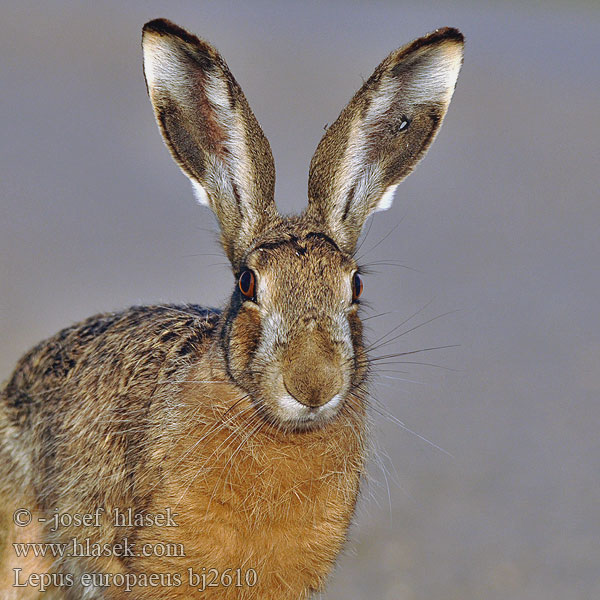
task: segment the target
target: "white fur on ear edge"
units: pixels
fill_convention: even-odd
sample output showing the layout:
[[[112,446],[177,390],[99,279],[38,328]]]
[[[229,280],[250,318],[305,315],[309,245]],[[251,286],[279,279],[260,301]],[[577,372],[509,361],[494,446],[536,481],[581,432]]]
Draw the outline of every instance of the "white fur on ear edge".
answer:
[[[190,179],[194,193],[194,198],[196,198],[196,202],[205,206],[209,206],[208,201],[208,195],[205,190],[198,182],[193,179]]]
[[[398,184],[396,184],[388,187],[385,191],[374,210],[374,212],[382,211],[389,209],[392,205],[393,201],[393,197]]]

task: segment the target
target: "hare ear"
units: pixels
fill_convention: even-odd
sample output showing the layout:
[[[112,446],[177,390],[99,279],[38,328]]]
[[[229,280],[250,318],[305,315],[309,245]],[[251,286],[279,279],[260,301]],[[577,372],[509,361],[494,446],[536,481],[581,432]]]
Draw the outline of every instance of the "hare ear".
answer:
[[[191,181],[198,201],[213,209],[220,224],[222,244],[231,263],[237,268],[245,252],[256,236],[278,218],[274,202],[275,171],[270,146],[250,108],[240,87],[216,49],[167,20],[160,19],[147,22],[143,29],[144,72],[148,90],[158,124],[167,145],[175,160]]]
[[[395,187],[408,175],[425,153],[438,131],[451,99],[462,62],[464,38],[458,30],[444,27],[391,53],[378,67],[353,98],[321,140],[311,162],[308,189],[309,200],[308,215],[321,222],[340,246],[349,253],[353,251],[365,221],[372,212],[390,208]]]

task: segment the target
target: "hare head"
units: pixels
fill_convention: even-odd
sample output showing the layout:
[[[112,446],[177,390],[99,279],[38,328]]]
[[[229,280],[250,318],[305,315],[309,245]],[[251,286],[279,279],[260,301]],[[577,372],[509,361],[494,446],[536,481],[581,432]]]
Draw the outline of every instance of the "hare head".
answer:
[[[176,162],[190,179],[198,202],[211,208],[220,224],[222,246],[233,268],[236,285],[223,317],[218,341],[227,374],[250,395],[258,410],[273,424],[287,431],[321,427],[359,399],[368,367],[359,312],[362,281],[354,253],[365,220],[374,212],[390,208],[396,186],[414,168],[436,136],[449,104],[462,61],[463,35],[455,29],[443,28],[391,53],[366,81],[321,140],[310,164],[307,208],[300,216],[284,217],[278,213],[274,202],[275,174],[271,149],[242,91],[220,54],[209,44],[168,21],[160,19],[146,23],[143,34],[144,68],[148,91],[161,132]]]

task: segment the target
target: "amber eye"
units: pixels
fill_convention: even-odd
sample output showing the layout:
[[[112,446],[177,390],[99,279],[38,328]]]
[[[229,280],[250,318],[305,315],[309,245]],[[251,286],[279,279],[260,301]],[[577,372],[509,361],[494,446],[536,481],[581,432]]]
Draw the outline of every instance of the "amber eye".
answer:
[[[362,279],[358,273],[354,273],[352,281],[352,285],[353,301],[355,301],[361,296],[363,289],[363,284]]]
[[[250,299],[254,298],[255,294],[255,277],[253,272],[249,270],[244,270],[240,276],[238,284],[241,292],[244,296]]]

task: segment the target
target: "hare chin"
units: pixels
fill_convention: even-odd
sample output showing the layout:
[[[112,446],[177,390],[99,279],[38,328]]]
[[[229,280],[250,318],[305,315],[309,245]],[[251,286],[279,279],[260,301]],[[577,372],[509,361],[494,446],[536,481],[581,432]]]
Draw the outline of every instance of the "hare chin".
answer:
[[[299,425],[311,426],[316,424],[325,422],[334,417],[337,413],[343,398],[343,394],[337,394],[324,404],[318,407],[310,407],[300,402],[289,394],[284,394],[277,399],[277,404],[279,408],[280,418],[284,421],[290,422]]]

